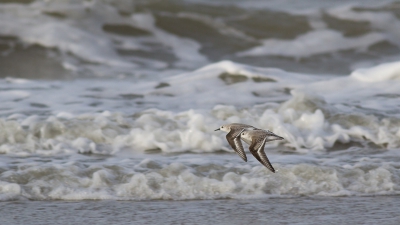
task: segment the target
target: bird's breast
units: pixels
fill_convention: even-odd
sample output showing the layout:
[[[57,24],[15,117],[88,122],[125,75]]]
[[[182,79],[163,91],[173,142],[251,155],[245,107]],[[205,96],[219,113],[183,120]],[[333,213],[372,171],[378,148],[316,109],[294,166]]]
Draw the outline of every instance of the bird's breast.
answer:
[[[241,138],[244,142],[250,145],[252,141],[250,137],[246,135],[242,135]]]

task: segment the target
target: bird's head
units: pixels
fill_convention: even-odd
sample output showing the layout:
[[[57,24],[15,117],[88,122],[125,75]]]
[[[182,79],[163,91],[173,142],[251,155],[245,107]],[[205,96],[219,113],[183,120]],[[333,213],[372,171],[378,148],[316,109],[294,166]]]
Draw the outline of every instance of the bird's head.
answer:
[[[220,126],[218,129],[214,130],[216,131],[220,130],[226,132],[230,132],[230,126],[228,125],[224,125]]]

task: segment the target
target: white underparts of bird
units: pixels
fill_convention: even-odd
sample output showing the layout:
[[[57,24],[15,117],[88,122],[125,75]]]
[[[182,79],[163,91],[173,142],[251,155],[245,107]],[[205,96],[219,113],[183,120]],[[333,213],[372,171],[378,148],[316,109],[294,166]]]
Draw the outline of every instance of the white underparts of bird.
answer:
[[[214,131],[220,130],[228,133],[226,136],[227,141],[237,154],[247,163],[247,157],[244,150],[241,140],[245,142],[250,145],[249,149],[252,154],[259,162],[270,170],[275,173],[275,169],[273,168],[266,155],[264,149],[265,143],[271,141],[285,139],[277,135],[270,131],[266,130],[259,129],[250,125],[235,123],[223,125],[219,128]]]

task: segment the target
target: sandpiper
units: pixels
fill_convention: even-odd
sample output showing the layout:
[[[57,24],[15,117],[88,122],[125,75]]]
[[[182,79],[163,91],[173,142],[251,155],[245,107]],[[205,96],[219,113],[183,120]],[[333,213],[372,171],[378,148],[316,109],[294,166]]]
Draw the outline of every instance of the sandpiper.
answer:
[[[246,130],[241,132],[241,139],[250,145],[249,149],[252,154],[259,162],[270,170],[275,174],[275,170],[269,161],[269,160],[266,155],[264,149],[265,143],[271,141],[284,139],[284,138],[277,135],[272,132],[267,130],[256,129],[254,130]]]
[[[237,154],[246,162],[247,162],[247,157],[244,151],[244,149],[240,139],[241,139],[241,133],[246,130],[254,130],[259,129],[250,125],[237,123],[231,123],[233,124],[229,124],[223,125],[219,128],[214,131],[218,131],[219,130],[224,131],[229,133],[226,136],[227,141]]]

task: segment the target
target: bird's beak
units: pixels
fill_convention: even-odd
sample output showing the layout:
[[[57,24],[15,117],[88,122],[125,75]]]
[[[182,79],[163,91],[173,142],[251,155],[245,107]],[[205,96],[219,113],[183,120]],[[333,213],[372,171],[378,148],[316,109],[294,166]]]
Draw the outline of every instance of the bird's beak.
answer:
[[[267,142],[272,141],[279,140],[283,140],[284,138],[280,136],[276,135],[271,135],[267,140]]]
[[[214,131],[216,131],[220,130],[220,128],[219,128]]]
[[[273,136],[277,138],[274,140],[283,140],[284,138],[280,136],[276,135]]]

